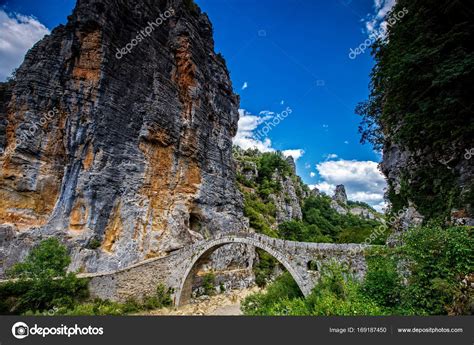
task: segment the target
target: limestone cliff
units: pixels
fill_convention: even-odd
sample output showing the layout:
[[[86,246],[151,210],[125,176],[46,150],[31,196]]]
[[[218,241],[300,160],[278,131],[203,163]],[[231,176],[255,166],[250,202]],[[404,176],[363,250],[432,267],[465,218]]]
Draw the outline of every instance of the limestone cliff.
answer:
[[[79,0],[66,25],[58,27],[29,51],[12,82],[0,85],[0,272],[23,257],[32,246],[46,236],[59,236],[71,247],[73,256],[72,268],[93,272],[118,269],[147,258],[164,255],[196,240],[221,231],[242,231],[248,228],[242,213],[242,198],[235,186],[235,173],[232,158],[232,138],[237,131],[239,97],[234,94],[225,62],[214,50],[211,23],[206,15],[187,0],[144,0],[139,2],[108,0]],[[217,266],[224,266],[233,260],[232,256]],[[233,259],[239,260],[236,251]]]
[[[332,198],[330,206],[338,213],[342,215],[350,214],[355,215],[364,219],[381,220],[383,216],[366,203],[362,202],[348,200],[345,188],[345,186],[341,184],[342,185],[337,185]]]
[[[301,179],[296,173],[296,168],[295,163],[292,157],[285,157],[280,153],[262,153],[257,150],[243,150],[234,146],[234,155],[237,166],[237,175],[240,187],[243,191],[246,198],[247,204],[253,201],[270,206],[264,211],[260,213],[263,218],[265,212],[266,223],[273,229],[283,222],[293,220],[302,220],[302,206],[305,198],[309,196],[309,188],[303,183]],[[252,218],[250,215],[250,221],[252,226]]]

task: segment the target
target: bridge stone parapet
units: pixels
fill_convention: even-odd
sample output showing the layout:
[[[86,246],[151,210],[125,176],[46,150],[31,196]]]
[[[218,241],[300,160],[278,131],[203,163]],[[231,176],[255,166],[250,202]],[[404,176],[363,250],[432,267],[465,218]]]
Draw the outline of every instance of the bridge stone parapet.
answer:
[[[304,295],[308,295],[317,283],[320,274],[319,270],[324,263],[333,260],[346,264],[354,275],[360,278],[364,276],[366,269],[364,251],[368,245],[348,244],[311,243],[290,241],[272,238],[261,234],[251,233],[225,233],[206,240],[200,241],[176,251],[165,257],[150,259],[121,270],[110,272],[79,275],[90,279],[89,285],[92,297],[95,297],[117,301],[124,301],[129,298],[141,298],[153,294],[160,283],[172,288],[174,304],[178,305],[186,303],[191,295],[193,276],[200,260],[210,255],[217,249],[223,246],[234,243],[241,243],[254,246],[267,252],[278,260],[291,274],[300,288]]]

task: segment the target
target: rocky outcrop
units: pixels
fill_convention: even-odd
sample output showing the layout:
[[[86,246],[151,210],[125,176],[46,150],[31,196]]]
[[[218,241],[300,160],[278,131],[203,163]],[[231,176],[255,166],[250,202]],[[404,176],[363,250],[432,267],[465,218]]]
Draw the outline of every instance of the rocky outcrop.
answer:
[[[347,197],[344,185],[337,185],[333,196],[331,202],[330,206],[337,212],[340,214],[345,215],[348,213],[347,202]]]
[[[303,199],[307,197],[301,186],[301,185],[297,179],[296,170],[296,165],[293,158],[290,156],[285,159],[291,168],[292,173],[288,176],[283,176],[276,170],[273,176],[273,180],[277,182],[281,187],[279,193],[270,195],[270,198],[276,207],[276,220],[278,224],[280,224],[286,221],[295,220],[302,220],[302,212],[301,207]]]
[[[423,223],[424,218],[416,209],[413,204],[410,203],[409,206],[401,210],[399,210],[397,214],[392,216],[389,220],[389,224],[393,230],[393,231],[387,239],[387,245],[392,246],[401,245],[401,238],[404,232],[408,230],[411,227],[418,226]]]
[[[360,202],[349,201],[346,193],[345,186],[341,184],[342,185],[337,185],[333,196],[330,205],[336,212],[342,215],[352,214],[364,219],[377,220],[382,221],[382,216],[378,213],[371,207],[367,204]]]
[[[473,194],[474,190],[474,159],[469,157],[469,149],[465,148],[466,144],[450,143],[450,146],[438,147],[436,151],[431,147],[425,147],[414,150],[410,150],[394,140],[392,135],[386,135],[383,151],[383,160],[380,164],[381,170],[386,177],[389,188],[389,198],[397,204],[397,210],[402,210],[409,214],[416,213],[414,225],[420,224],[417,219],[421,217],[426,219],[437,218],[443,219],[447,222],[456,225],[474,225]],[[404,230],[407,226],[396,229]]]
[[[58,27],[29,51],[13,82],[0,85],[0,241],[0,272],[23,257],[32,246],[44,237],[58,236],[71,247],[73,258],[72,268],[90,272],[114,270],[148,258],[162,256],[197,240],[225,231],[245,231],[247,226],[242,213],[242,198],[235,186],[235,173],[232,161],[232,139],[237,130],[239,97],[234,94],[225,62],[214,51],[211,25],[207,16],[181,0],[140,1],[139,6],[125,1],[99,0],[78,0],[76,7],[65,26]],[[242,260],[237,251],[233,261]]]
[[[276,208],[276,220],[278,224],[280,224],[286,221],[295,220],[302,220],[302,214],[301,205],[302,201],[297,194],[297,188],[300,186],[296,186],[293,179],[289,176],[281,177],[278,173],[274,173],[274,180],[280,184],[281,188],[280,192],[277,194],[271,194],[269,197],[274,204]]]
[[[345,186],[341,184],[342,185],[337,185],[335,190],[334,197],[333,195],[332,199],[339,203],[346,205],[347,203],[347,195],[345,190]]]
[[[349,209],[349,213],[356,215],[362,218],[370,219],[375,220],[373,219],[377,219],[377,217],[374,213],[367,209],[362,207],[354,207]]]

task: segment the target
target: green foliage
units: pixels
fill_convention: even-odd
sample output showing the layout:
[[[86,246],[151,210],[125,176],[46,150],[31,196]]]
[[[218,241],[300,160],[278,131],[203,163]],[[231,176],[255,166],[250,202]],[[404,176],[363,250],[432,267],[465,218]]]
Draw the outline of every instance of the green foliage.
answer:
[[[272,226],[275,222],[274,216],[276,211],[274,204],[270,202],[264,203],[256,194],[250,193],[244,193],[244,215],[249,218],[250,226],[258,232],[270,236],[275,237],[277,236],[276,232],[272,229]]]
[[[88,282],[84,279],[79,279],[72,273],[67,273],[66,270],[70,262],[66,247],[53,237],[41,242],[37,247],[33,248],[24,261],[13,266],[8,272],[8,276],[15,279],[0,285],[0,314],[17,314],[29,312],[34,313],[61,307],[70,308],[80,301],[86,298],[88,294],[87,286]]]
[[[362,294],[360,284],[348,273],[346,268],[336,263],[330,263],[322,267],[321,279],[318,285],[314,288],[312,292],[306,299],[306,304],[310,315],[322,315],[326,316],[339,315],[384,315],[383,310],[371,299]]]
[[[373,53],[376,63],[371,76],[371,94],[367,101],[358,105],[355,112],[362,116],[360,130],[363,141],[371,142],[377,149],[386,144],[392,147],[394,143],[403,150],[408,150],[417,156],[412,160],[418,162],[402,169],[406,185],[397,196],[390,185],[388,197],[397,210],[404,205],[408,199],[412,200],[426,219],[446,219],[451,208],[471,204],[472,200],[462,200],[457,186],[458,170],[453,168],[462,160],[464,151],[471,148],[474,135],[474,123],[472,119],[474,107],[471,82],[474,76],[474,51],[470,42],[474,33],[474,23],[468,14],[474,10],[473,2],[466,1],[453,2],[449,0],[429,1],[413,0],[399,0],[387,20],[397,22],[390,27],[386,39],[377,41],[374,45]],[[402,19],[396,20],[395,15],[401,11],[406,12]],[[472,168],[473,160],[467,162]]]
[[[322,275],[319,283],[307,298],[303,297],[296,283],[288,273],[283,274],[269,286],[266,293],[258,293],[248,296],[242,303],[241,309],[245,315],[379,315],[383,314],[383,310],[373,301],[360,292],[360,285],[340,266],[336,264],[329,264],[322,267]]]
[[[410,272],[407,285],[402,294],[403,306],[407,309],[413,310],[418,314],[428,314],[432,315],[445,314],[452,306],[453,301],[460,292],[460,281],[465,275],[474,272],[474,250],[473,227],[453,227],[445,229],[439,226],[413,228],[403,237],[404,245],[401,252],[402,257],[407,261],[407,267]]]
[[[361,282],[355,280],[345,267],[332,263],[327,263],[320,268],[321,278],[318,284],[307,298],[302,297],[296,284],[287,272],[269,285],[266,293],[257,293],[249,296],[242,302],[242,311],[247,315],[416,315],[471,314],[473,299],[471,286],[464,287],[460,282],[466,276],[474,272],[474,244],[473,237],[474,227],[455,227],[445,228],[431,224],[432,225],[410,229],[403,237],[403,246],[396,248],[376,248],[366,254],[368,267],[365,279]],[[317,270],[317,264],[309,267]]]
[[[302,297],[302,294],[297,285],[289,273],[284,273],[277,278],[273,283],[269,285],[265,293],[255,293],[245,298],[242,302],[241,309],[245,315],[273,315],[272,311],[277,301],[282,300],[291,300]]]
[[[381,223],[375,220],[363,219],[355,215],[350,214],[342,215],[330,207],[331,199],[326,196],[311,196],[305,200],[303,207],[303,221],[291,221],[280,224],[278,231],[278,236],[283,239],[307,242],[325,242],[348,243],[360,243],[366,241]],[[374,244],[383,244],[388,234],[383,233],[370,243]]]
[[[400,304],[401,296],[401,292],[403,288],[402,283],[402,277],[398,271],[397,260],[391,251],[386,249],[373,249],[367,256],[368,269],[366,275],[362,288],[363,293],[375,301],[379,305],[386,308],[395,308]]]
[[[88,248],[93,250],[99,248],[101,245],[101,241],[95,237],[91,239],[88,244]]]
[[[215,282],[216,278],[214,273],[212,272],[208,272],[210,273],[206,273],[203,277],[203,281],[202,286],[204,290],[204,294],[210,296],[214,295],[215,293]]]
[[[172,301],[171,296],[172,290],[167,288],[162,284],[158,284],[155,294],[148,296],[142,301],[138,301],[132,298],[128,299],[125,303],[114,302],[107,300],[96,299],[87,303],[77,304],[72,308],[60,308],[57,314],[64,315],[74,316],[87,315],[94,315],[98,316],[111,315],[123,315],[135,313],[146,310],[152,310],[170,306],[172,305]]]
[[[269,281],[274,270],[279,264],[277,260],[272,256],[266,252],[256,247],[256,253],[259,259],[257,264],[254,265],[253,269],[255,276],[255,282],[257,286],[262,287],[266,286],[268,281]]]
[[[149,310],[153,309],[157,309],[172,305],[172,301],[171,296],[172,290],[166,288],[163,284],[159,284],[156,289],[156,291],[154,295],[146,297],[142,306],[138,305],[139,308]]]
[[[56,238],[51,238],[44,240],[36,247],[32,249],[30,253],[24,261],[13,266],[7,273],[8,276],[14,278],[27,278],[60,277],[66,275],[66,270],[71,261],[70,257],[68,255],[66,247],[59,242]]]
[[[274,172],[277,170],[281,176],[290,176],[292,173],[292,168],[280,152],[268,152],[262,154],[257,164],[259,175],[257,180],[261,183],[266,180],[271,182]]]

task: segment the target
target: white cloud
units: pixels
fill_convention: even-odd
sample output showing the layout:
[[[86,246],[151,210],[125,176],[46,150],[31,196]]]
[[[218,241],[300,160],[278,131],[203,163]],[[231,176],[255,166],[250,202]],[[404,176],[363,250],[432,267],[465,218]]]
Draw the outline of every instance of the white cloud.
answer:
[[[247,88],[248,88],[248,83],[245,81],[241,89],[244,90]]]
[[[384,190],[386,186],[386,182],[382,174],[378,169],[378,164],[372,161],[340,160],[335,161],[326,161],[315,165],[322,180],[315,186],[322,191],[332,197],[336,185],[341,184],[345,185],[346,191],[349,199],[356,201],[363,201],[380,211],[385,205],[384,198]]]
[[[11,73],[11,72],[21,64],[27,51],[39,40],[51,32],[34,17],[17,14],[11,14],[7,13],[2,9],[0,9],[0,61],[2,61],[0,68],[0,81],[4,81]]]
[[[236,135],[233,140],[233,143],[245,150],[248,149],[255,148],[262,152],[272,152],[276,151],[272,146],[271,138],[267,137],[263,139],[257,139],[254,132],[258,127],[266,121],[273,118],[274,112],[266,110],[260,112],[261,116],[254,115],[248,112],[244,109],[239,109],[239,115],[238,130]],[[304,150],[300,149],[289,149],[281,151],[285,157],[292,156],[295,161],[299,159],[304,154]]]
[[[344,141],[344,144],[349,144],[349,141],[345,140],[347,141]]]
[[[281,100],[280,104],[283,105],[284,105],[284,100]]]
[[[233,140],[234,144],[240,147],[245,150],[251,148],[256,148],[262,152],[270,152],[275,151],[271,146],[271,141],[268,137],[263,140],[264,141],[255,139],[253,131],[257,129],[259,125],[269,118],[253,115],[243,109],[239,109],[239,114],[240,116],[238,124],[238,131],[236,135]]]
[[[306,162],[304,166],[305,168],[306,169],[310,169],[311,168],[311,164],[307,162],[307,164]]]
[[[338,158],[338,155],[333,153],[326,155],[326,158],[327,160],[334,159]]]
[[[312,178],[316,176],[317,175],[313,172],[310,172],[310,177]]]
[[[286,150],[284,150],[283,149],[282,154],[286,157],[290,156],[293,157],[294,161],[296,161],[305,153],[304,150],[300,149],[290,149]]]
[[[368,19],[365,23],[366,30],[369,35],[376,32],[381,28],[386,29],[387,25],[385,18],[388,12],[392,9],[396,2],[396,0],[374,0],[374,13],[368,15]]]
[[[274,112],[267,110],[262,110],[264,111],[260,111],[259,114],[260,115],[270,116],[270,118],[275,114]]]

